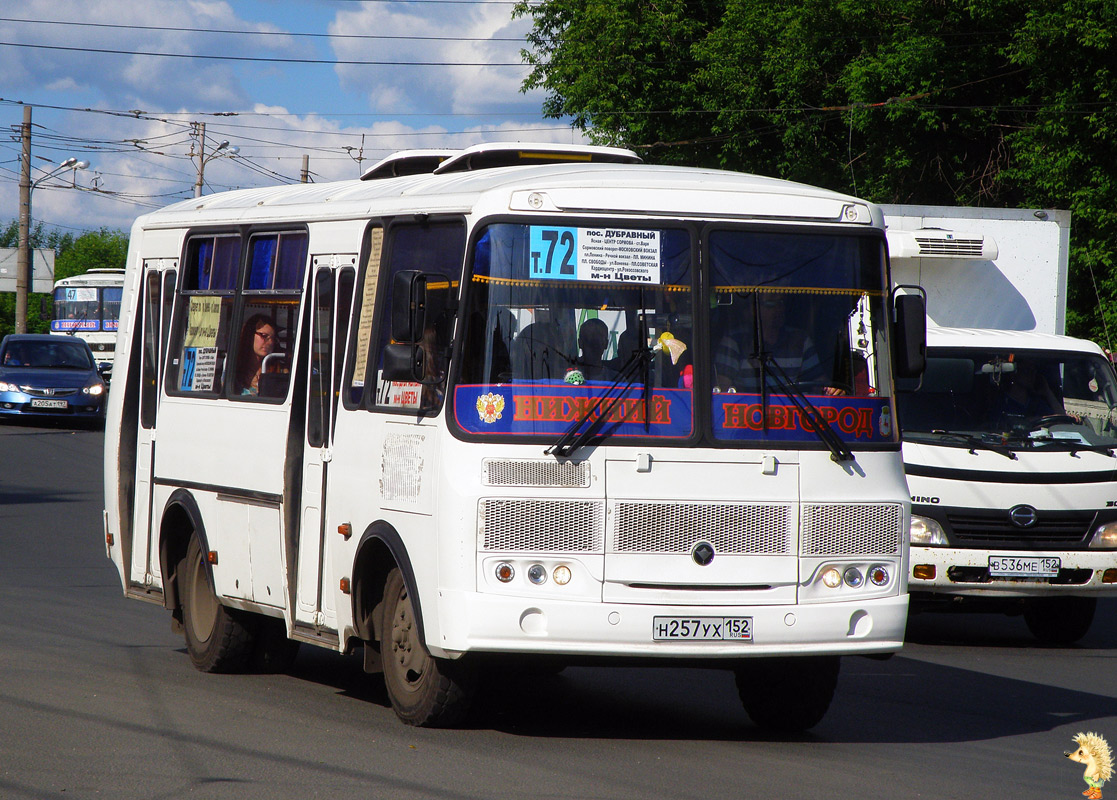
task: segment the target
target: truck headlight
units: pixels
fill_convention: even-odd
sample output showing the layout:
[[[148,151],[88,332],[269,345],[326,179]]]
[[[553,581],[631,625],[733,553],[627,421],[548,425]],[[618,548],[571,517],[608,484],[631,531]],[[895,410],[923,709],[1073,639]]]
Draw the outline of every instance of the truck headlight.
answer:
[[[1092,549],[1117,549],[1117,521],[1100,525],[1094,532],[1090,540],[1088,547]]]
[[[941,525],[934,519],[913,514],[911,518],[910,531],[910,542],[915,545],[942,546],[948,544],[945,533]]]

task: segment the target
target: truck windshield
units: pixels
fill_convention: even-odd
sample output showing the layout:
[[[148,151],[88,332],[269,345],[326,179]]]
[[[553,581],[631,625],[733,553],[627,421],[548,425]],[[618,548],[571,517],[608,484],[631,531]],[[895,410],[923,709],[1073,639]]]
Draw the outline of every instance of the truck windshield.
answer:
[[[490,224],[476,240],[462,319],[465,329],[453,392],[455,422],[464,434],[535,437],[562,450],[605,439],[718,440],[724,445],[778,444],[821,449],[896,441],[887,361],[883,243],[878,238],[738,228],[711,229],[700,239],[698,229],[684,226],[638,227],[634,221],[575,227],[508,223]],[[822,434],[800,409],[804,393],[831,430]],[[710,276],[699,283],[696,263],[709,264]],[[696,392],[710,398],[710,406],[695,408]],[[693,302],[697,285],[706,286],[704,303]],[[782,383],[769,375],[774,361],[782,369]],[[647,356],[632,361],[641,348]]]
[[[962,348],[933,348],[928,351],[927,368],[918,390],[899,392],[899,407],[905,438],[921,441],[956,442],[960,433],[1018,447],[1117,447],[1117,387],[1111,365],[1101,356],[1091,353]]]

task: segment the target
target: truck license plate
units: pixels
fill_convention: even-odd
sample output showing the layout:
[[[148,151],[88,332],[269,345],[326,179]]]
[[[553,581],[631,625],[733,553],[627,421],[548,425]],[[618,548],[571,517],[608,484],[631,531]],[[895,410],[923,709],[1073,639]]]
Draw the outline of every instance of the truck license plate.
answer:
[[[653,618],[652,641],[674,641],[678,640],[701,641],[753,641],[752,617],[735,617],[731,618],[713,617],[679,617],[657,616]]]
[[[65,409],[69,406],[67,400],[53,399],[39,399],[37,398],[30,401],[30,407],[35,408],[60,409]]]
[[[1061,564],[1060,557],[1027,557],[991,555],[988,560],[989,575],[993,577],[1057,577]]]

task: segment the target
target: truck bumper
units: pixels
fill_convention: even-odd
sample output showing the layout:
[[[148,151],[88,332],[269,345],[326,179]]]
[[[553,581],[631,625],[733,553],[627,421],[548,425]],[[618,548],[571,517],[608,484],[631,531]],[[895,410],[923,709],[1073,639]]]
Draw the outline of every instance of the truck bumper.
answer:
[[[1117,551],[1033,551],[924,547],[912,545],[910,551],[909,591],[913,594],[927,593],[995,597],[1021,597],[1066,594],[1087,595],[1117,594]],[[1026,557],[1055,557],[1060,559],[1060,574],[1054,578],[1038,577],[1016,578],[989,577],[988,564],[990,555],[1008,555]],[[934,577],[917,576],[932,573]]]

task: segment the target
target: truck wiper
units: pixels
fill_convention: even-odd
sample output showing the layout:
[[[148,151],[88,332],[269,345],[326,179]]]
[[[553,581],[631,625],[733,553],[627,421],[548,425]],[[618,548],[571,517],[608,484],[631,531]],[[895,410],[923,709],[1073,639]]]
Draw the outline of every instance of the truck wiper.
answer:
[[[788,376],[769,352],[763,352],[752,357],[760,360],[765,379],[761,387],[766,389],[766,380],[769,375],[780,390],[796,407],[802,418],[810,420],[810,426],[830,451],[832,460],[839,462],[856,460],[853,453],[822,415],[820,411]],[[765,422],[767,419],[767,394],[765,390],[763,400],[763,411]]]
[[[969,445],[971,455],[979,448],[997,453],[1011,460],[1018,460],[1016,453],[1009,448],[989,441],[969,433],[937,429],[933,429],[929,433],[933,435],[951,437],[962,441]]]
[[[543,453],[550,455],[554,454],[564,458],[568,458],[599,432],[617,404],[640,377],[644,378],[643,396],[645,407],[645,426],[649,425],[648,412],[648,383],[647,368],[654,352],[652,348],[642,346],[634,351],[622,367],[616,380],[599,395],[562,435],[559,439],[546,449]]]

